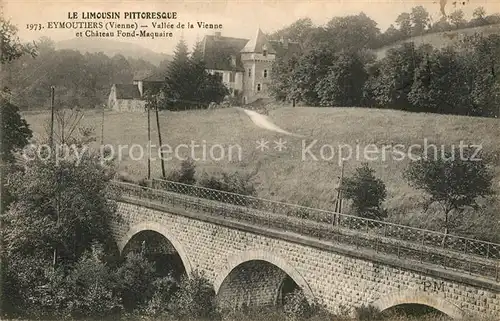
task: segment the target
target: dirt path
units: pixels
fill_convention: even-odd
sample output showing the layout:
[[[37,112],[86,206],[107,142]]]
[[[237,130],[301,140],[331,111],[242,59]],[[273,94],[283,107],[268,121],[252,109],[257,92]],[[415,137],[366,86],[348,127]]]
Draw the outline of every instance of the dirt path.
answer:
[[[237,108],[245,113],[257,127],[276,132],[291,136],[298,137],[304,137],[304,136],[292,133],[280,128],[271,121],[269,119],[267,116],[257,113],[257,112],[238,107]]]

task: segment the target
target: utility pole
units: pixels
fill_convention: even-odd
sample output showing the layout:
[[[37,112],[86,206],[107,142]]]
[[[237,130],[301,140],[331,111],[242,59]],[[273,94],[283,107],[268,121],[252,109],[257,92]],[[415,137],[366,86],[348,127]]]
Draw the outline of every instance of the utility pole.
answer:
[[[53,86],[50,87],[51,91],[51,123],[50,136],[49,140],[50,148],[53,149],[54,145],[53,147],[54,126],[54,103],[55,97],[54,99],[55,93],[55,87]],[[50,151],[52,152],[52,150]]]
[[[104,124],[105,108],[105,104],[103,104],[102,112],[102,116],[101,131],[101,146],[103,145],[104,139]]]
[[[344,163],[342,160],[341,167],[341,176],[339,177],[339,181],[337,187],[337,199],[336,199],[334,212],[335,212],[334,216],[334,220],[333,224],[338,226],[340,219],[340,215],[342,212],[342,192],[341,190],[343,181],[344,171]]]
[[[149,103],[146,108],[147,108],[147,119],[148,137],[148,158],[147,162],[148,172],[148,180],[152,179],[151,178],[151,137],[150,118],[150,108]]]
[[[158,103],[155,107],[156,115],[157,128],[158,132],[160,150],[161,156],[161,160],[162,174],[163,178],[166,178],[165,168],[163,151],[162,146],[162,140],[160,127],[158,107]]]
[[[50,142],[50,146],[51,150],[50,151],[51,155],[54,155],[55,160],[58,156],[59,155],[55,155],[54,140],[54,123],[55,103],[54,105],[55,97],[55,87],[51,85],[51,121]],[[57,186],[58,192],[57,191],[56,207],[56,211],[57,219],[56,226],[58,229],[60,220],[59,216],[60,200],[60,195],[59,186]],[[55,269],[57,262],[57,245],[55,245],[53,253],[53,266]],[[59,174],[58,177],[58,182],[56,183],[59,183]],[[57,167],[55,171],[58,171]]]

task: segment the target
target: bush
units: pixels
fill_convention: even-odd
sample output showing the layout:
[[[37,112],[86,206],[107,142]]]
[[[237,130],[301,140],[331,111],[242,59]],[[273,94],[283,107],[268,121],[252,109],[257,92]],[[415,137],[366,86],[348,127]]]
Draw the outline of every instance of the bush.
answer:
[[[144,257],[142,253],[129,252],[123,264],[117,271],[117,277],[120,283],[119,288],[120,294],[122,298],[125,309],[130,312],[143,305],[153,297],[154,291],[155,270],[153,264]]]
[[[195,177],[196,171],[196,167],[194,162],[192,159],[188,159],[181,162],[181,164],[180,169],[176,170],[172,172],[168,175],[167,180],[171,181],[176,182],[192,185],[196,183],[196,179]]]
[[[346,198],[352,200],[352,205],[357,214],[362,217],[372,219],[380,219],[388,216],[385,209],[382,208],[382,204],[385,199],[387,194],[385,185],[382,180],[379,179],[374,176],[374,171],[366,163],[362,165],[362,167],[358,168],[353,176],[345,180],[342,185],[341,188]]]
[[[382,320],[382,315],[380,311],[376,308],[370,305],[366,306],[364,305],[355,309],[356,320],[361,321],[373,321]]]
[[[165,277],[156,279],[153,283],[154,293],[152,297],[142,311],[141,310],[142,314],[156,319],[157,318],[167,316],[170,314],[169,306],[170,302],[173,297],[175,293],[179,288],[177,283],[175,279],[169,276]]]
[[[116,274],[106,266],[103,260],[103,252],[101,248],[94,246],[91,251],[86,252],[69,273],[64,283],[64,286],[60,287],[57,299],[62,299],[66,302],[60,307],[66,309],[66,314],[75,318],[92,317],[104,318],[119,313],[123,307],[119,296],[114,289],[116,289]]]
[[[253,176],[248,174],[237,172],[231,173],[227,173],[223,172],[221,173],[217,173],[211,176],[205,173],[199,183],[200,185],[204,187],[221,191],[244,195],[252,196],[256,196],[256,190],[252,180]]]
[[[174,295],[170,304],[170,309],[175,317],[181,319],[194,319],[198,320],[203,319],[212,319],[217,316],[216,303],[216,294],[212,285],[201,272],[194,271],[191,278],[185,277],[182,279],[178,290]]]
[[[286,315],[289,319],[296,320],[302,320],[310,317],[313,313],[313,308],[309,304],[305,296],[301,290],[297,289],[292,292],[286,295],[284,304],[283,309]]]

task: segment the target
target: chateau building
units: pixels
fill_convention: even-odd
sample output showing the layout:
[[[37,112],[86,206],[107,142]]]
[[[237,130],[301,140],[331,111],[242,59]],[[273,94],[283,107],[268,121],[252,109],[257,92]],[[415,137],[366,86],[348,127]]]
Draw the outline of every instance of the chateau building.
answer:
[[[224,84],[229,88],[232,95],[241,99],[241,104],[248,104],[260,98],[270,98],[269,88],[272,65],[277,56],[288,55],[299,53],[301,49],[298,43],[294,42],[289,42],[285,39],[278,41],[270,41],[259,28],[254,38],[250,39],[227,37],[222,36],[220,32],[215,32],[215,34],[205,36],[202,42],[203,57],[209,73],[220,75]]]
[[[270,98],[269,85],[271,81],[272,64],[277,57],[284,57],[299,53],[301,49],[299,43],[290,42],[285,39],[274,41],[268,40],[264,33],[259,28],[254,38],[250,39],[227,37],[222,36],[220,32],[216,32],[212,35],[206,35],[202,41],[203,57],[208,73],[219,75],[233,97],[236,97],[241,104],[249,104],[261,98]],[[116,84],[112,87],[108,101],[108,108],[119,111],[143,111],[145,106],[144,95],[147,89],[159,88],[164,80],[166,75],[154,74],[142,79],[135,79],[132,84]]]

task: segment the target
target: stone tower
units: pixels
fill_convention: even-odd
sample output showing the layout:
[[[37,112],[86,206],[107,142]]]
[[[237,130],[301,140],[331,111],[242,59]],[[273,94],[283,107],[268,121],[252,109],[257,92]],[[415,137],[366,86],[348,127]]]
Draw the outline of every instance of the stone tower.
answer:
[[[240,51],[241,55],[241,61],[245,71],[243,77],[243,103],[245,104],[250,103],[260,98],[265,98],[269,97],[269,91],[270,75],[273,61],[275,60],[276,52],[268,41],[264,33],[259,28],[254,38],[250,39],[243,49]]]

